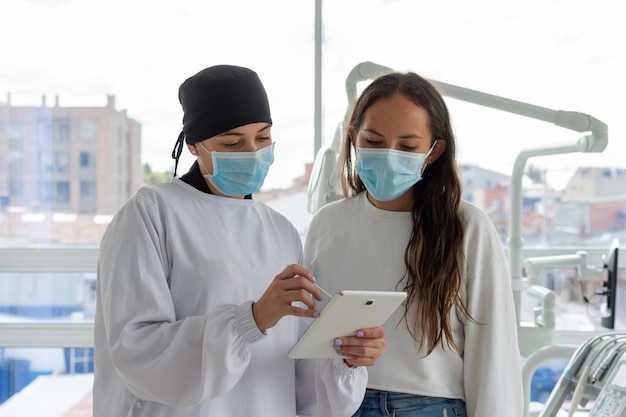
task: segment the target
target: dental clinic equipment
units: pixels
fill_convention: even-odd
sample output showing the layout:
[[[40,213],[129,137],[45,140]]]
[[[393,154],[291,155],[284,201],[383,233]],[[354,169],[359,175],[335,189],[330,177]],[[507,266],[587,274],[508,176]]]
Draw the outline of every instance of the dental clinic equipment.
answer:
[[[556,294],[550,289],[540,284],[538,277],[542,270],[559,267],[575,267],[579,280],[593,279],[601,277],[602,267],[587,267],[586,251],[579,251],[575,254],[525,258],[524,263],[524,269],[526,273],[526,277],[523,281],[528,294],[538,297],[541,301],[541,306],[534,307],[534,317],[532,323],[520,321],[520,328],[527,332],[533,328],[533,337],[520,338],[520,349],[523,356],[527,356],[538,348],[552,344],[553,335],[556,324]]]
[[[608,376],[605,384],[597,398],[589,417],[601,417],[622,416],[626,415],[626,355],[622,349],[621,355]]]
[[[586,406],[590,401],[594,401],[589,417],[613,416],[620,417],[625,416],[626,404],[626,333],[611,333],[597,336],[590,339],[581,345],[572,356],[538,417],[556,417],[571,394],[569,417],[573,416],[579,405]]]
[[[575,268],[578,281],[602,280],[602,290],[592,295],[604,297],[600,314],[602,327],[614,329],[616,300],[619,239],[613,239],[607,254],[603,256],[602,265],[588,265],[586,251],[578,251],[574,254],[534,257],[524,259],[524,268],[526,275],[524,282],[528,294],[536,296],[542,301],[540,306],[534,307],[534,322],[520,322],[519,332],[526,337],[520,335],[520,351],[525,357],[543,346],[552,345],[556,321],[556,293],[540,283],[538,277],[542,270],[553,268]],[[583,294],[585,303],[589,301],[589,294]],[[527,334],[532,331],[532,336]]]

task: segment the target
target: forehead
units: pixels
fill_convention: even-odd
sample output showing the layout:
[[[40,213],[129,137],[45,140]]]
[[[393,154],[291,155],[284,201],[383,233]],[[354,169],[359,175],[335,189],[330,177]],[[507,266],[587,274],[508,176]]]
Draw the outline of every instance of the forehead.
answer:
[[[363,121],[361,128],[366,129],[382,130],[389,129],[397,129],[411,131],[419,131],[422,133],[430,133],[429,116],[427,111],[424,107],[417,105],[400,93],[392,96],[378,99],[371,104],[365,111]]]

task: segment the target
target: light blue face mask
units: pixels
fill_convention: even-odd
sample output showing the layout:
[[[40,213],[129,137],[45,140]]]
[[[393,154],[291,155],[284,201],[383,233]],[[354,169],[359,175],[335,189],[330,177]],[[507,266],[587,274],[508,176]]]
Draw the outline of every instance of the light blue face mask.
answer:
[[[357,173],[367,190],[376,200],[383,201],[394,200],[402,195],[421,179],[423,164],[427,154],[402,151],[385,148],[359,148],[357,150]]]
[[[213,175],[206,174],[204,175],[215,187],[221,193],[228,196],[243,196],[251,194],[258,191],[263,184],[270,167],[274,160],[274,143],[255,152],[222,152],[212,151],[211,154],[213,165]]]

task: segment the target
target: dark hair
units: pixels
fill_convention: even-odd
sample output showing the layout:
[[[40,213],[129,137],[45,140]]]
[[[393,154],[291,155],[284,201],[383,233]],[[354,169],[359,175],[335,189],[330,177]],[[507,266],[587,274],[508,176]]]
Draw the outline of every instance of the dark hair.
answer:
[[[394,72],[377,78],[368,85],[356,101],[347,123],[354,132],[358,131],[368,108],[378,100],[400,94],[427,111],[433,140],[443,140],[446,144],[444,152],[425,169],[421,180],[413,186],[414,201],[412,209],[412,233],[404,254],[406,273],[398,282],[408,294],[403,317],[410,333],[417,342],[427,347],[427,356],[440,343],[458,351],[458,347],[452,335],[450,314],[454,306],[460,319],[474,321],[460,297],[463,257],[462,251],[463,227],[459,211],[462,194],[461,184],[455,159],[456,146],[448,109],[441,94],[431,82],[413,72],[403,73]],[[340,182],[346,198],[366,190],[356,171],[350,138],[346,136],[341,156]]]

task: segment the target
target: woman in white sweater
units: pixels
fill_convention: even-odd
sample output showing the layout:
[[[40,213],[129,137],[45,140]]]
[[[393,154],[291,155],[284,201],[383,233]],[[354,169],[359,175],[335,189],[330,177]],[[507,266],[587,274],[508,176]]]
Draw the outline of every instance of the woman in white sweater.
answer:
[[[363,337],[343,337],[345,354],[358,353],[350,358],[293,361],[286,356],[297,339],[299,317],[316,317],[313,297],[321,298],[310,271],[302,267],[302,247],[299,235],[288,219],[251,197],[261,186],[273,160],[272,123],[267,95],[256,73],[246,68],[222,65],[204,69],[181,84],[178,95],[184,111],[183,129],[172,154],[178,163],[184,142],[197,160],[186,174],[167,183],[143,188],[118,212],[101,240],[97,284],[97,308],[95,320],[95,377],[93,395],[93,417],[184,417],[229,416],[240,417],[349,416],[357,409],[364,395],[367,376],[366,366],[375,363],[384,345],[384,328],[363,329]]]
[[[392,73],[376,79],[363,91],[353,107],[341,156],[341,184],[346,198],[321,208],[312,219],[305,244],[305,261],[322,287],[331,292],[346,289],[384,290],[405,290],[408,294],[407,301],[386,324],[387,345],[381,358],[369,371],[368,390],[357,416],[429,416],[509,417],[522,415],[523,405],[521,367],[512,289],[503,246],[494,226],[484,212],[461,198],[461,185],[455,160],[455,141],[447,108],[442,96],[430,82],[415,73]]]

